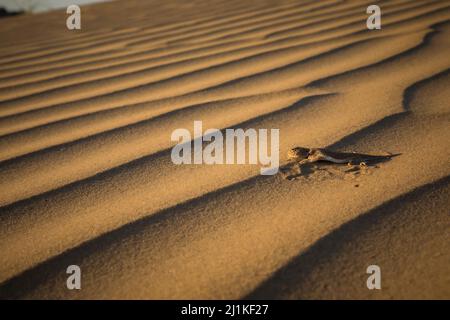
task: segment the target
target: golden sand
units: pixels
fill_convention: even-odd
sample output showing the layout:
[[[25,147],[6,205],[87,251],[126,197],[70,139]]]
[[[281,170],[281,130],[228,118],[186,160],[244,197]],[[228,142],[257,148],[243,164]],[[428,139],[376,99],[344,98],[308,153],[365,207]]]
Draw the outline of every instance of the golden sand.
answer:
[[[0,20],[0,296],[4,298],[228,298],[450,298],[449,184],[450,162],[450,1],[379,1],[382,12],[382,30],[366,29],[366,8],[372,1],[315,1],[223,0],[205,1],[163,0],[147,1],[125,0],[82,7],[82,31],[67,31],[65,10],[33,15],[28,14]],[[359,175],[343,175],[322,171],[312,172],[294,181],[259,174],[259,165],[174,165],[170,159],[172,130],[192,127],[193,120],[202,120],[205,128],[280,128],[280,159],[294,146],[332,147],[336,150],[378,154],[386,151],[403,154]],[[366,289],[366,266],[377,263],[382,269],[382,290]],[[82,291],[66,289],[66,268],[73,263],[82,268]]]

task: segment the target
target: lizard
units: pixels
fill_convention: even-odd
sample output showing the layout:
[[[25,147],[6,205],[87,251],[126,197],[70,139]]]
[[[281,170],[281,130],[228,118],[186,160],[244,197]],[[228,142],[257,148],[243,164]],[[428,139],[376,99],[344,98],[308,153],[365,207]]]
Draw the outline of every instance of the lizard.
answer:
[[[314,163],[320,161],[325,161],[338,164],[347,164],[348,166],[357,165],[364,168],[369,163],[380,162],[388,160],[393,157],[400,155],[401,154],[394,154],[388,153],[385,155],[373,155],[349,152],[338,152],[323,148],[312,148],[296,147],[289,150],[287,154],[288,160],[297,164],[299,169],[303,165],[309,163]]]
[[[310,148],[296,147],[288,151],[288,159],[292,161],[297,161],[301,165],[307,163],[313,163],[319,161],[326,161],[339,164],[358,165],[366,165],[367,162],[380,162],[401,154],[393,154],[389,153],[385,155],[373,155],[349,152],[337,152],[322,148]]]

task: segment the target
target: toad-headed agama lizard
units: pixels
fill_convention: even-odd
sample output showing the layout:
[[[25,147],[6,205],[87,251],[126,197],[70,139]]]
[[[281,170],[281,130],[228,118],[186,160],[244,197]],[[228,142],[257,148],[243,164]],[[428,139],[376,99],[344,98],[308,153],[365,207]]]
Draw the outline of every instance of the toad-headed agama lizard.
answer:
[[[345,152],[337,152],[326,149],[320,148],[309,148],[297,147],[288,151],[288,160],[297,162],[300,166],[307,163],[313,163],[319,161],[326,161],[339,164],[357,165],[364,166],[371,162],[382,162],[400,154],[373,155]]]

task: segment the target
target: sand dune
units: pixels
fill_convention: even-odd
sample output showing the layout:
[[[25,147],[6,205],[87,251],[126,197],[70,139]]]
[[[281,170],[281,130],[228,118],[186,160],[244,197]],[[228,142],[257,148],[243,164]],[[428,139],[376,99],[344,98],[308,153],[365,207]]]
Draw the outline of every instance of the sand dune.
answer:
[[[437,299],[448,296],[448,284],[450,280],[448,272],[448,243],[446,239],[449,227],[448,210],[449,176],[436,182],[423,186],[400,197],[393,199],[362,216],[342,226],[316,243],[310,248],[278,271],[246,298],[309,299],[325,298],[330,299]],[[367,276],[361,272],[367,266],[360,261],[375,260],[387,270],[385,280],[390,290],[369,291],[363,285]],[[405,251],[409,254],[398,254]],[[331,253],[324,256],[324,252]]]
[[[366,29],[366,8],[375,1],[225,1],[148,1],[125,0],[82,7],[82,31],[67,31],[64,10],[0,20],[0,164],[0,298],[288,298],[450,298],[448,225],[450,137],[450,1],[376,1],[382,9],[382,30]],[[294,146],[313,146],[370,153],[402,153],[390,161],[349,174],[335,165],[305,173],[293,182],[278,176],[261,176],[257,165],[174,165],[171,159],[171,132],[179,127],[192,130],[193,120],[202,120],[204,128],[279,128],[281,164],[286,164],[285,153]],[[75,263],[83,269],[82,291],[71,291],[66,289],[66,267]],[[367,290],[365,267],[378,263],[383,271],[383,290]]]

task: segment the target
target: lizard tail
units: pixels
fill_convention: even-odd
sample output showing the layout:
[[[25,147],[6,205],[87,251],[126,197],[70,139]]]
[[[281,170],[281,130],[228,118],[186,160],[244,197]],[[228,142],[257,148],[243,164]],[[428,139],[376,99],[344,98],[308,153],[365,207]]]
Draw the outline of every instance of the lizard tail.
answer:
[[[390,158],[402,155],[402,153],[400,153],[394,154],[390,152],[385,152],[388,154],[386,156],[390,157]]]

